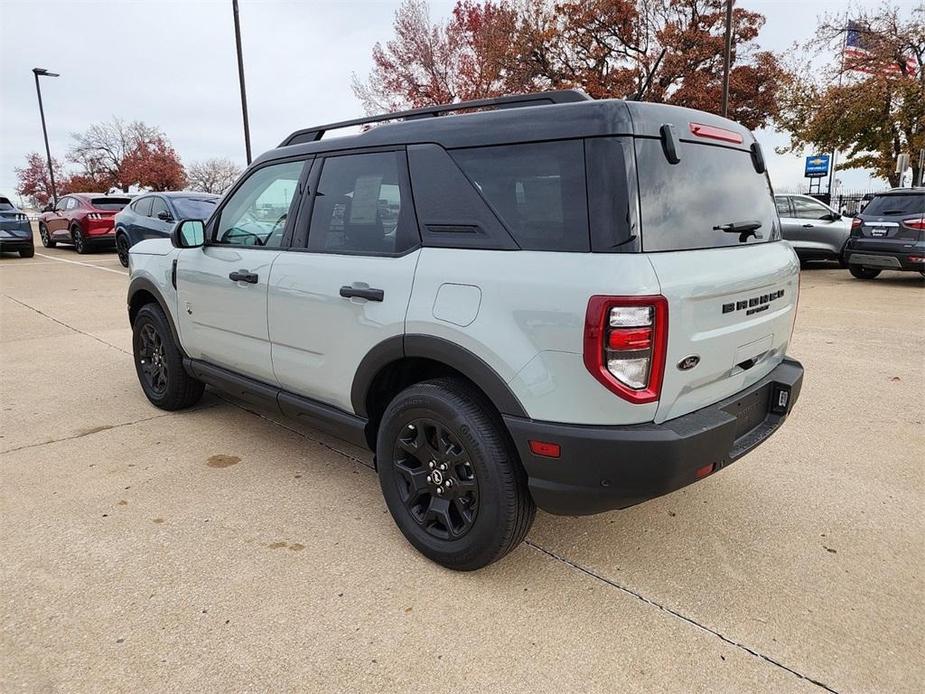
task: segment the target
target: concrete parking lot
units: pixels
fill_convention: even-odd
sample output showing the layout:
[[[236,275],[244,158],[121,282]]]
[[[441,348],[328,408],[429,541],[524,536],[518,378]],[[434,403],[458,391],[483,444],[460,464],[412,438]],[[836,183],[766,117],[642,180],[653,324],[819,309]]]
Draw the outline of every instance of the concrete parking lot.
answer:
[[[805,270],[792,352],[807,367],[802,396],[790,421],[769,442],[730,468],[685,490],[625,511],[577,519],[539,515],[526,543],[501,562],[474,574],[456,574],[427,562],[404,541],[386,512],[369,454],[211,392],[191,411],[167,414],[149,405],[136,381],[125,307],[126,273],[111,252],[79,256],[66,246],[50,251],[39,246],[31,261],[5,255],[0,262],[0,553],[0,691],[23,691],[551,691],[920,691],[925,677],[925,513],[925,296],[919,276],[887,272],[873,282],[856,281],[844,270],[825,265]]]

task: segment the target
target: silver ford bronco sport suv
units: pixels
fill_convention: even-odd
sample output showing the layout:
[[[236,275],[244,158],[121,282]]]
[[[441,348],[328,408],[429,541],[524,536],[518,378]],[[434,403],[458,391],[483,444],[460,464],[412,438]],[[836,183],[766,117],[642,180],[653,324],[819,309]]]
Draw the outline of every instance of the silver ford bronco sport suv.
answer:
[[[424,555],[449,568],[471,571],[499,559],[525,539],[537,507],[556,514],[589,514],[626,507],[680,488],[730,465],[765,440],[782,424],[799,396],[803,368],[786,356],[798,300],[799,262],[790,245],[780,241],[780,225],[761,150],[748,129],[708,113],[655,104],[591,99],[579,91],[561,91],[451,104],[299,130],[250,166],[207,221],[182,220],[168,239],[143,241],[131,248],[128,305],[137,374],[147,398],[158,407],[172,411],[195,404],[207,384],[373,450],[384,499],[401,533]],[[322,139],[330,129],[366,125],[362,134]]]

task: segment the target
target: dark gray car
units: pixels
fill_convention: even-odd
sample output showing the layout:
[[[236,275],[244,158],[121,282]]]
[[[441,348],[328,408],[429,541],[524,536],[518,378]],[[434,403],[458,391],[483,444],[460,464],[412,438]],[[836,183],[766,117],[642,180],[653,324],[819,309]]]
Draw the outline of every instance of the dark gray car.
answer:
[[[0,252],[18,252],[21,257],[34,257],[34,244],[31,226],[26,215],[19,210],[8,197],[0,197]]]
[[[916,272],[925,276],[925,187],[895,189],[878,194],[853,221],[852,230],[846,253],[851,274],[858,279],[872,279],[878,276],[883,269]]]
[[[850,233],[851,221],[821,202],[809,196],[796,194],[777,194],[775,200],[782,227],[782,235],[785,240],[790,241],[801,261],[810,260],[835,260],[844,264],[844,248]]]
[[[205,221],[212,213],[220,196],[207,193],[179,191],[151,193],[140,196],[122,210],[115,218],[115,230],[116,246],[120,262],[128,268],[128,253],[131,246],[145,239],[154,238],[167,238],[176,222],[185,219],[200,219]]]

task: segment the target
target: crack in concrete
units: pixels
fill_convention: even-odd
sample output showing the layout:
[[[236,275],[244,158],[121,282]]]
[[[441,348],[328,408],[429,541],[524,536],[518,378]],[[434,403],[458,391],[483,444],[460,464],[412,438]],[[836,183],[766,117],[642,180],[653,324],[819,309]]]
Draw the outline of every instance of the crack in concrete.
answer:
[[[99,342],[124,354],[130,354],[127,351],[87,332],[83,331],[56,318],[28,304],[8,295],[2,295],[13,302],[33,311],[42,316],[64,327],[82,335],[89,337]]]
[[[642,602],[665,612],[680,620],[689,624],[718,638],[724,642],[787,672],[828,692],[839,694],[836,690],[827,685],[733,639],[716,630],[697,621],[632,589],[628,588],[573,561],[557,554],[527,539],[524,544],[555,560],[565,564],[574,570],[627,594]]]
[[[170,416],[175,413],[169,412],[142,418],[133,421],[96,427],[89,430],[83,431],[74,435],[30,444],[26,444],[18,447],[0,451],[0,456],[19,451],[77,439],[99,433],[161,418]]]

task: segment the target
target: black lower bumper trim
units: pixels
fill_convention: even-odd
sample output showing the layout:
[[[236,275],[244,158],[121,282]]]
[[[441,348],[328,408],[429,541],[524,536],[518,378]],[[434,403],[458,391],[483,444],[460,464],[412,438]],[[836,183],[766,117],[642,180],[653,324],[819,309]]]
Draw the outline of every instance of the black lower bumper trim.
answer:
[[[728,399],[689,414],[663,423],[626,426],[584,426],[543,422],[508,416],[504,420],[517,447],[528,476],[530,490],[537,505],[547,512],[565,515],[584,515],[627,507],[674,491],[700,479],[698,472],[709,466],[720,469],[737,460],[769,437],[785,420],[800,395],[803,372],[802,364],[794,360],[786,359],[762,380]],[[536,455],[530,449],[530,440],[558,443],[561,457],[553,458]]]
[[[6,238],[0,240],[0,252],[17,252],[21,250],[27,250],[34,247],[33,239],[31,237],[22,239]]]

